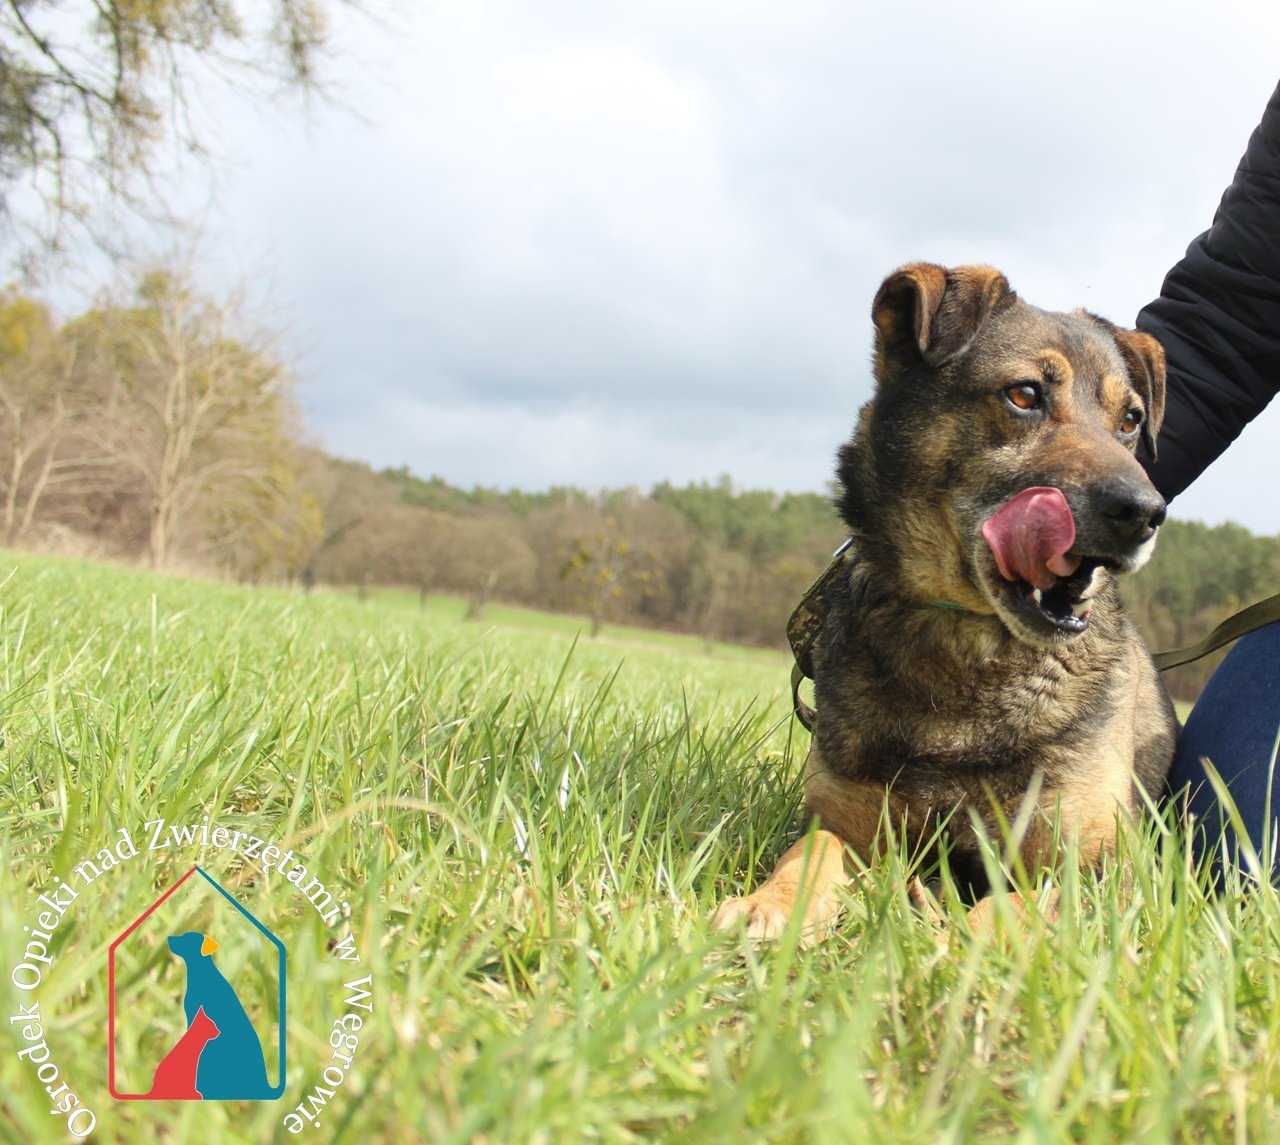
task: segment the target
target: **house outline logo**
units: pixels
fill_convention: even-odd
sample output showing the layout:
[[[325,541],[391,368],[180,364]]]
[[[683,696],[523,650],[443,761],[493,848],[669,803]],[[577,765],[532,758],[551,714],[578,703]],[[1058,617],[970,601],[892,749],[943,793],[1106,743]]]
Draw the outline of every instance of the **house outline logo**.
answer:
[[[221,1100],[276,1100],[284,1094],[286,1071],[286,949],[282,941],[201,866],[193,865],[112,941],[108,949],[108,1089],[113,1098],[124,1101]],[[252,1066],[257,1044],[265,1064],[269,1047],[262,1045],[231,984],[222,975],[212,960],[219,943],[211,936],[192,931],[167,937],[168,951],[185,962],[187,992],[179,1002],[186,1011],[195,974],[200,974],[202,982],[215,988],[219,1002],[217,1019],[201,1005],[187,1015],[187,1028],[157,1068],[150,1091],[143,1093],[124,1092],[116,1083],[117,994],[117,951],[147,920],[194,876],[204,880],[275,948],[277,982],[277,1081],[273,1087],[262,1073],[254,1080]],[[221,1037],[240,1040],[233,1053],[231,1040],[216,1062],[205,1054],[208,1044]],[[204,1083],[209,1095],[195,1088],[195,1079],[201,1063],[214,1084]],[[227,1028],[224,1032],[216,1023],[219,1019]]]

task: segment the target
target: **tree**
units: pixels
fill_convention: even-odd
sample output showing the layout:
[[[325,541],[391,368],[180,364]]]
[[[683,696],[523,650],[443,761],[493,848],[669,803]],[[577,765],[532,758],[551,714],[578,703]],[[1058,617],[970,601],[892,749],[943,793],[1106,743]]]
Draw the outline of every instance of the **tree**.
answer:
[[[28,526],[49,479],[65,421],[65,409],[53,381],[54,330],[47,310],[40,304],[9,291],[0,302],[0,423],[3,427],[3,461],[0,465],[0,479],[3,489],[2,529],[4,544],[10,544]]]
[[[736,606],[744,597],[743,589],[750,578],[750,563],[743,554],[718,548],[699,541],[691,555],[691,582],[689,586],[690,623],[701,634],[708,649],[717,640],[733,639],[742,635],[733,627]]]
[[[182,152],[204,154],[208,150],[188,107],[191,90],[199,76],[213,72],[241,85],[257,76],[310,90],[316,86],[318,57],[327,40],[327,14],[348,0],[272,0],[260,5],[231,0],[0,0],[0,208],[9,209],[9,192],[19,180],[29,179],[50,209],[55,230],[67,215],[81,213],[87,202],[107,195],[139,204],[134,191],[147,176],[159,141],[170,137]]]
[[[490,515],[450,518],[441,515],[431,538],[431,549],[435,574],[440,585],[466,594],[468,601],[466,619],[481,619],[490,600],[495,594],[517,600],[527,594],[535,576],[537,560],[531,548],[506,521]]]
[[[11,289],[0,293],[0,537],[6,545],[24,539],[49,495],[82,482],[88,473],[102,462],[89,442],[76,442],[83,410],[72,382],[77,363],[76,346],[60,334],[46,306]]]
[[[290,441],[288,376],[262,345],[251,345],[235,329],[235,305],[200,296],[182,272],[152,271],[139,281],[136,307],[100,309],[90,320],[98,338],[100,363],[104,374],[99,430],[105,451],[139,480],[146,496],[149,563],[158,567],[168,563],[178,528],[209,508],[201,502],[216,491],[217,511],[224,522],[237,512],[242,520],[253,520],[252,505],[290,481],[281,454]]]
[[[321,527],[308,551],[303,556],[295,575],[308,592],[319,580],[334,583],[359,583],[372,576],[381,583],[412,583],[411,571],[405,567],[405,530],[414,514],[398,500],[395,489],[362,463],[332,458],[317,449],[306,449],[303,483],[309,497],[320,507]]]
[[[261,581],[297,578],[324,537],[324,511],[306,484],[301,450],[288,436],[282,435],[273,447],[259,478],[233,491],[233,496],[210,496],[197,524],[201,534],[201,547],[229,574],[241,580]]]
[[[583,591],[591,625],[590,633],[593,637],[599,634],[607,614],[617,603],[623,601],[630,589],[640,586],[653,575],[633,541],[623,530],[616,516],[608,512],[601,514],[576,536],[561,569],[561,579],[580,585]]]

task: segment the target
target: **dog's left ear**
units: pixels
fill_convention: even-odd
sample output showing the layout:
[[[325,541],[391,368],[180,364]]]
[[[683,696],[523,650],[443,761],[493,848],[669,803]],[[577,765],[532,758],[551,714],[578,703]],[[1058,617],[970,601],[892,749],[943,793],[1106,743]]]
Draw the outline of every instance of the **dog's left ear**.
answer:
[[[936,368],[966,349],[989,314],[1015,298],[1004,275],[993,267],[979,265],[948,268],[926,262],[904,266],[887,277],[878,290],[871,311],[876,331],[877,375],[921,363]]]
[[[1166,387],[1166,360],[1163,348],[1154,337],[1142,331],[1117,328],[1113,328],[1112,332],[1129,373],[1131,382],[1143,400],[1147,411],[1142,428],[1142,440],[1152,460],[1156,458],[1156,442],[1164,416]]]

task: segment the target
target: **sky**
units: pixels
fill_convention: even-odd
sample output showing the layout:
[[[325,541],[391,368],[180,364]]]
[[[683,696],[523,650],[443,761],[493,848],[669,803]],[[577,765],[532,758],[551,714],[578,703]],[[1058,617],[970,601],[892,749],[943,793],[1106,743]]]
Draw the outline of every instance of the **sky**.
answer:
[[[1026,300],[1054,310],[1085,306],[1127,326],[1211,215],[1280,72],[1280,7],[1251,3],[989,3],[635,2],[403,3],[336,24],[330,102],[253,104],[217,91],[204,96],[220,161],[215,178],[196,170],[174,192],[202,221],[201,272],[214,287],[250,281],[295,363],[309,431],[332,452],[469,485],[601,487],[730,477],[742,487],[821,491],[832,476],[834,453],[870,392],[871,299],[881,278],[907,260],[994,263]],[[1280,466],[1279,402],[1174,507],[1174,514],[1280,532]]]

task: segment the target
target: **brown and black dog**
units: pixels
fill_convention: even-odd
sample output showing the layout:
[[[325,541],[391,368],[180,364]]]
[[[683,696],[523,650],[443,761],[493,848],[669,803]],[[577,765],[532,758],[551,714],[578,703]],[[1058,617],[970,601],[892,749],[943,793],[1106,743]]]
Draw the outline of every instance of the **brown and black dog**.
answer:
[[[1136,784],[1157,793],[1170,765],[1177,725],[1172,706],[1139,636],[1123,612],[1113,574],[1136,570],[1148,559],[1166,507],[1134,456],[1139,439],[1153,450],[1164,403],[1164,354],[1155,339],[1088,314],[1044,312],[1019,299],[1001,273],[989,267],[911,264],[890,275],[873,300],[876,391],[839,456],[840,506],[857,552],[826,591],[826,613],[812,651],[817,718],[806,768],[806,808],[821,828],[789,849],[756,893],[723,903],[712,921],[762,938],[780,934],[798,903],[810,933],[835,919],[846,846],[868,861],[883,843],[885,815],[915,839],[930,840],[944,821],[951,868],[981,894],[986,889],[972,814],[996,837],[1001,814],[1011,823],[1032,790],[1036,806],[1020,845],[1030,871],[1054,865],[1062,844],[1073,838],[1086,862],[1097,862],[1113,846],[1118,814],[1140,807]],[[975,907],[980,921],[989,914],[989,899]]]

